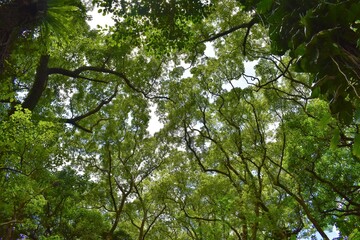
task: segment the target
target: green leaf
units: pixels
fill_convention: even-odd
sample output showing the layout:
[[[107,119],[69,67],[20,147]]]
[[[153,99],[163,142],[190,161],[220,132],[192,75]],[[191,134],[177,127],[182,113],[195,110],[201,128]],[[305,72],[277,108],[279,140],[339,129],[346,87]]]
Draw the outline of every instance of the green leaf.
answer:
[[[259,13],[265,13],[269,11],[270,10],[273,3],[273,0],[264,0],[260,1],[257,5],[257,9]]]
[[[306,45],[307,44],[303,43],[302,44],[298,46],[295,50],[295,56],[303,56],[306,52]]]
[[[357,109],[354,114],[354,120],[355,124],[360,124],[360,109]]]
[[[312,90],[311,97],[312,98],[318,98],[320,94],[320,87],[316,87]]]
[[[356,229],[350,234],[349,239],[352,240],[360,239],[360,233],[358,229]]]
[[[336,128],[333,133],[333,135],[330,145],[331,148],[333,149],[337,148],[338,143],[339,145],[340,137],[340,132],[338,128]]]
[[[360,134],[356,134],[355,137],[353,146],[352,151],[353,154],[358,158],[360,158]]]

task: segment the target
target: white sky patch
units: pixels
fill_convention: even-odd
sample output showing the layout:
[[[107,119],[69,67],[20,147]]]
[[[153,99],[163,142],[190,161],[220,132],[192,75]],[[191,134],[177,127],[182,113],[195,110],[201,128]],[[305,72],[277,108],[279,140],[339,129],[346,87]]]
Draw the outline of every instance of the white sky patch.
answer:
[[[163,126],[164,125],[160,122],[158,117],[157,117],[155,112],[157,108],[157,106],[156,104],[152,104],[150,107],[150,116],[151,116],[148,127],[147,129],[150,135],[154,135],[156,132],[160,131],[160,130]]]
[[[278,121],[275,122],[269,125],[267,131],[266,130],[265,142],[267,143],[271,143],[271,142],[273,143],[277,141],[276,136],[276,132],[279,126],[280,126],[280,122]]]
[[[92,11],[88,13],[91,17],[92,15],[92,20],[87,22],[92,29],[97,29],[99,25],[101,27],[109,26],[113,26],[115,23],[113,19],[111,14],[108,14],[104,16],[100,13],[98,12],[99,8],[95,7]]]
[[[250,84],[249,85],[243,75],[240,79],[236,80],[232,80],[231,83],[227,83],[222,85],[223,89],[225,89],[229,91],[234,87],[238,87],[242,89],[243,89],[249,86]],[[258,61],[245,61],[244,64],[245,70],[244,74],[248,76],[251,76],[255,77],[256,75],[255,71],[255,67],[258,63]]]
[[[245,74],[250,76],[254,76],[256,75],[255,71],[255,67],[258,63],[258,61],[256,60],[254,61],[247,61],[243,64],[245,64]]]
[[[339,233],[340,233],[338,229],[337,229],[335,225],[334,227],[333,225],[332,230],[328,231],[325,231],[325,233],[329,238],[330,239],[337,239],[339,237]],[[315,236],[316,238],[314,239],[322,239],[321,235],[317,232],[316,232]],[[298,240],[310,240],[315,238],[312,237],[308,237],[310,238],[301,238]]]
[[[215,58],[216,56],[214,48],[212,43],[208,42],[205,43],[206,47],[204,54],[208,57],[210,57]]]

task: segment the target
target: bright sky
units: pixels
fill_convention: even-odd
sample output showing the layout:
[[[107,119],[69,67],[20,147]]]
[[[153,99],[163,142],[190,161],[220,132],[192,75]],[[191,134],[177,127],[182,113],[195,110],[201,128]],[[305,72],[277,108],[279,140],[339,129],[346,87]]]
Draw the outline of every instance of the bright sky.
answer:
[[[99,25],[103,27],[106,25],[110,26],[114,24],[114,22],[111,18],[111,15],[109,15],[103,16],[102,13],[98,13],[98,8],[93,8],[95,9],[88,14],[92,16],[92,20],[91,21],[87,21],[91,28],[97,29],[97,25]]]

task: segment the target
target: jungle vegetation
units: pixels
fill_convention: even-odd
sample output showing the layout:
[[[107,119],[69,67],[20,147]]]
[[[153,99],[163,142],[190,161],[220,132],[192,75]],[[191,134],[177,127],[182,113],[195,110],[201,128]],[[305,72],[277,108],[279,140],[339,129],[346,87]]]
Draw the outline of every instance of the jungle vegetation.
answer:
[[[0,239],[66,239],[149,240],[172,239],[212,240],[225,239],[251,240],[316,238],[315,233],[328,240],[326,232],[336,226],[342,239],[360,239],[360,39],[360,4],[358,0],[157,0],[2,0],[0,7]],[[104,15],[111,14],[115,22],[113,26],[91,29],[87,23],[89,13],[95,6]],[[154,133],[148,123],[154,118],[160,121],[161,129]],[[248,74],[249,63],[255,63],[254,74]]]

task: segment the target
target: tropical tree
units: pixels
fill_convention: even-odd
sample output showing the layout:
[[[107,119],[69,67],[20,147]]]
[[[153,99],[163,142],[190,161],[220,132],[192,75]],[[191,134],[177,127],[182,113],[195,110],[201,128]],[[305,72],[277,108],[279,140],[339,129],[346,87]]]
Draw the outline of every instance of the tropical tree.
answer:
[[[95,1],[91,4],[77,1],[39,1],[7,1],[0,4],[1,57],[0,62],[0,191],[0,238],[5,239],[25,238],[34,239],[290,239],[312,237],[317,232],[325,239],[330,239],[325,232],[335,224],[342,237],[357,238],[359,225],[359,167],[360,147],[357,86],[358,74],[358,22],[359,4],[354,0],[344,1],[290,2],[269,0],[227,1]],[[116,25],[94,31],[86,23],[86,13],[96,4],[104,14],[112,13]],[[164,127],[159,132],[149,135],[149,123],[155,114]],[[249,61],[255,64],[254,73],[249,74]]]

